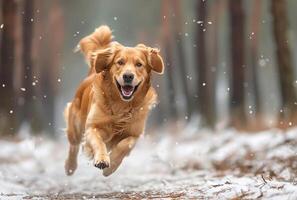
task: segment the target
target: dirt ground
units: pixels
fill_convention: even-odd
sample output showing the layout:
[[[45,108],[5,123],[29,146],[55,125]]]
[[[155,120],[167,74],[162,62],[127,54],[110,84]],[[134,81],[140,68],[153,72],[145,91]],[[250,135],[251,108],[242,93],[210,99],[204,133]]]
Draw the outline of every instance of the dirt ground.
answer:
[[[285,133],[275,130],[266,131],[257,134],[239,133],[233,130],[228,130],[219,132],[199,131],[190,126],[183,129],[186,134],[180,134],[180,136],[170,137],[167,130],[159,130],[165,133],[161,136],[153,136],[147,135],[141,138],[136,147],[128,158],[123,163],[116,173],[107,178],[101,175],[101,171],[94,167],[91,162],[81,153],[79,157],[79,166],[77,172],[72,177],[67,177],[64,173],[63,165],[67,149],[67,144],[64,137],[57,141],[44,138],[32,137],[17,141],[0,140],[0,199],[190,199],[257,199],[297,199],[297,129],[293,129]]]

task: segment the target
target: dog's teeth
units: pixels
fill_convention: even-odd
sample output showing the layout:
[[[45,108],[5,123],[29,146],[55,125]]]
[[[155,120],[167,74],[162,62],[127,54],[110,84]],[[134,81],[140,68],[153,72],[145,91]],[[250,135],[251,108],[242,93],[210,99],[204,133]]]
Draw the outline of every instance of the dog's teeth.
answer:
[[[122,94],[127,97],[131,96],[134,90],[134,88],[132,88],[132,89],[128,91],[126,90],[122,87],[121,90]]]

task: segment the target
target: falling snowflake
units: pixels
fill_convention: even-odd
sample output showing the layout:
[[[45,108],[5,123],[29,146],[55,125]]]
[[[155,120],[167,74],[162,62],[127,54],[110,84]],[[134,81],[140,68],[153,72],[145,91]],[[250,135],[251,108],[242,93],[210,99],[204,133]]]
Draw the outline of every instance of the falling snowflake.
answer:
[[[113,18],[115,22],[116,21],[117,21],[118,18],[116,16]]]
[[[26,91],[26,88],[20,88],[21,91]]]
[[[192,77],[188,75],[187,76],[186,75],[187,79],[192,80]]]
[[[9,113],[12,114],[13,114],[13,110],[10,110]]]
[[[249,39],[253,39],[253,37],[255,33],[253,32],[249,35]]]
[[[259,60],[259,64],[261,67],[265,67],[266,66],[266,62],[265,59],[261,59]]]
[[[0,29],[3,29],[4,25],[5,24],[1,24],[0,27]]]

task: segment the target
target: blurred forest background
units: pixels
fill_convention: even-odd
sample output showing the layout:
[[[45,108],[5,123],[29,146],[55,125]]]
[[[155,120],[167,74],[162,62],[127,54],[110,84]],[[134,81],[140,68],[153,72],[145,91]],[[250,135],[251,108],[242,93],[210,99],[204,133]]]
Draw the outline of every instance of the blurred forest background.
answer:
[[[155,75],[153,83],[159,94],[160,102],[151,115],[148,127],[156,127],[191,122],[195,123],[200,127],[219,129],[230,127],[247,131],[256,131],[276,127],[285,129],[297,125],[297,59],[297,29],[296,14],[297,0],[161,0],[160,1],[132,0],[119,1],[111,0],[60,1],[56,0],[41,1],[37,0],[0,0],[0,136],[17,134],[19,130],[26,127],[33,133],[47,133],[51,135],[61,132],[64,127],[63,110],[66,103],[71,100],[78,84],[87,74],[87,66],[82,55],[72,52],[81,38],[89,34],[99,25],[106,24],[112,28],[116,40],[125,45],[132,46],[141,43],[160,48],[166,63],[165,76]]]

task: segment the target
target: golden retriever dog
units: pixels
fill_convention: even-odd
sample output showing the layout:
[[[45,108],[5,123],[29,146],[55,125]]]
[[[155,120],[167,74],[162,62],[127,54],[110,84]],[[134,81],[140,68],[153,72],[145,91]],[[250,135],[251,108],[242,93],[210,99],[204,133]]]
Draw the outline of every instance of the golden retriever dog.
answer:
[[[103,170],[103,175],[108,176],[114,172],[120,165],[124,157],[128,155],[140,136],[144,131],[145,125],[149,110],[156,101],[157,96],[155,91],[151,84],[151,76],[152,72],[162,74],[164,70],[164,65],[158,49],[153,48],[140,44],[134,47],[126,47],[117,42],[112,41],[112,32],[108,26],[100,26],[90,35],[82,39],[79,43],[79,48],[84,55],[90,67],[88,76],[82,82],[79,86],[72,102],[68,103],[65,110],[65,117],[67,124],[67,135],[70,146],[68,156],[65,163],[65,171],[67,175],[72,175],[75,171],[77,167],[77,157],[81,142],[85,152],[93,161],[95,167]]]

